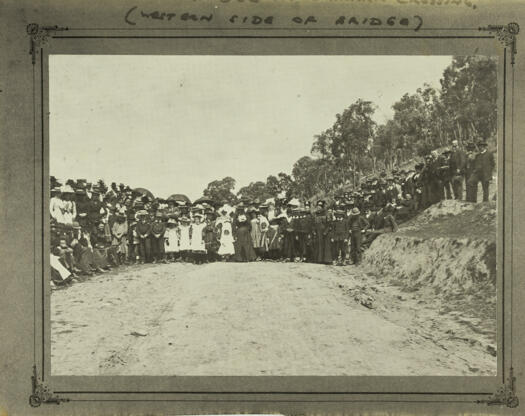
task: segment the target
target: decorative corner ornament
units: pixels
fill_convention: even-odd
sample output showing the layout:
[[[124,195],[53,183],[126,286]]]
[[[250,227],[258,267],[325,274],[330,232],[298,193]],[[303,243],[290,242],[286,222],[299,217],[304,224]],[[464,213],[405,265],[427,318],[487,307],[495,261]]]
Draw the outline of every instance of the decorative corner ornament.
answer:
[[[510,408],[516,408],[519,404],[519,400],[515,393],[515,383],[516,379],[513,374],[513,369],[511,366],[507,380],[507,381],[503,386],[499,387],[497,391],[489,399],[483,400],[478,400],[477,403],[485,403],[488,405],[505,405]]]
[[[65,398],[60,398],[53,395],[46,386],[42,384],[41,380],[38,378],[35,364],[33,367],[32,384],[32,393],[29,398],[29,402],[30,406],[35,407],[39,407],[43,403],[48,404],[50,403],[59,404],[62,402],[67,402],[70,400]]]
[[[518,23],[514,22],[505,25],[490,25],[486,27],[479,27],[479,30],[484,31],[488,31],[491,33],[495,33],[498,40],[506,47],[511,47],[511,64],[514,65],[515,61],[515,56],[517,52],[516,44],[517,42],[516,36],[519,34],[520,28]]]
[[[36,56],[38,48],[42,45],[46,44],[50,35],[57,31],[61,31],[68,30],[68,27],[48,26],[40,26],[36,23],[32,23],[26,26],[27,33],[30,37],[30,49],[29,53],[32,57],[32,64],[34,65],[36,62]]]

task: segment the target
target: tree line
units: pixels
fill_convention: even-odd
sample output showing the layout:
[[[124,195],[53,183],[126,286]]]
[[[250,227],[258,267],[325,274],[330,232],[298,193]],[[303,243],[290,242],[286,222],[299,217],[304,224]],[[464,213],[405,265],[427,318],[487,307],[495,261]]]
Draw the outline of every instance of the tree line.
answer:
[[[288,198],[292,196],[306,199],[325,194],[342,187],[356,187],[364,176],[374,175],[383,170],[389,172],[412,160],[417,156],[424,156],[434,149],[449,145],[452,140],[457,140],[460,146],[473,141],[486,140],[493,149],[496,143],[497,121],[497,58],[482,56],[454,56],[450,65],[444,70],[438,90],[425,83],[412,94],[406,93],[393,105],[394,116],[383,124],[376,123],[373,118],[377,106],[372,102],[360,98],[340,113],[336,114],[334,124],[324,131],[314,136],[310,155],[301,157],[292,167],[291,176],[283,172],[268,176],[265,181],[257,181],[243,187],[235,194],[235,179],[228,177],[209,183],[202,195],[218,201],[234,203],[242,198],[263,200],[282,194]]]

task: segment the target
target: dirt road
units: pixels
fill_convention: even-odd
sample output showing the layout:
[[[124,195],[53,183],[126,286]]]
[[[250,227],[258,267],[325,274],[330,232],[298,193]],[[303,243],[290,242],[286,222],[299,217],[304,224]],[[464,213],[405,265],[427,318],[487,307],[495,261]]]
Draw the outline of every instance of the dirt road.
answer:
[[[378,279],[369,277],[362,268],[266,262],[262,263],[217,263],[199,266],[179,264],[132,266],[98,276],[52,293],[52,375],[414,375],[493,375],[496,370],[495,348],[491,344],[494,334],[479,333],[471,325],[463,324],[452,311],[444,311],[430,301],[419,299],[417,294],[406,294]]]

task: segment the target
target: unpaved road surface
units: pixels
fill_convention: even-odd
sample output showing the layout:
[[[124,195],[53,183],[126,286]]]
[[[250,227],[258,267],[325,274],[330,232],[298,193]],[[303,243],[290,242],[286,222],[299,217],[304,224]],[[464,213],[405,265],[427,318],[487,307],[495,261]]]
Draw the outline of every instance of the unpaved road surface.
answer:
[[[496,366],[495,350],[491,344],[494,334],[478,332],[454,311],[443,311],[429,299],[422,301],[417,294],[404,294],[379,279],[370,277],[360,268],[288,263],[216,263],[198,266],[180,263],[123,267],[118,271],[97,276],[63,289],[54,290],[51,297],[52,359],[52,375],[386,375],[495,375]]]

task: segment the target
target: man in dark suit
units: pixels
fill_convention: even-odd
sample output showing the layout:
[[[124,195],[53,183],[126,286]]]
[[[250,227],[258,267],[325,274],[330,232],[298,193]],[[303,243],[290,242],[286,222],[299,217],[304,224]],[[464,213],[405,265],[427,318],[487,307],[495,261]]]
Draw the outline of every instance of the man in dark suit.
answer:
[[[459,148],[457,140],[453,140],[452,143],[452,151],[450,157],[450,174],[452,177],[451,182],[454,199],[461,200],[463,196],[463,179],[466,162],[466,154],[463,150]]]
[[[473,171],[469,178],[469,182],[472,186],[473,192],[475,192],[473,196],[473,202],[477,202],[477,193],[478,183],[481,182],[483,194],[483,202],[488,202],[489,184],[492,178],[493,172],[495,168],[495,161],[493,153],[487,151],[487,143],[484,141],[478,144],[480,151],[475,157],[473,163]]]

